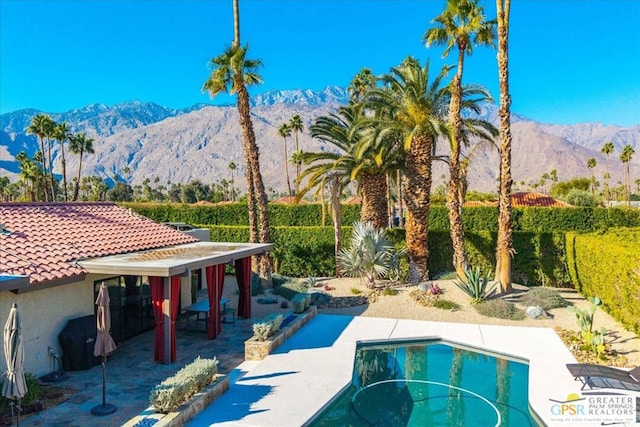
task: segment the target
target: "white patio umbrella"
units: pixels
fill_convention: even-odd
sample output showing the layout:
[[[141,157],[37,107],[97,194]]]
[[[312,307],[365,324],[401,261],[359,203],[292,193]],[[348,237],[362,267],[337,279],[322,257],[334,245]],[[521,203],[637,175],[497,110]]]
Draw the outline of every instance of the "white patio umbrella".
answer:
[[[117,409],[116,405],[106,403],[106,364],[107,356],[115,350],[116,346],[110,334],[111,323],[110,306],[110,298],[106,285],[102,281],[96,301],[97,309],[96,319],[97,333],[94,349],[94,355],[102,357],[103,378],[102,397],[102,404],[96,406],[91,409],[92,414],[98,416],[108,415],[115,412]]]
[[[15,302],[11,309],[6,323],[4,329],[4,350],[7,369],[2,386],[2,395],[6,398],[17,401],[17,424],[19,427],[21,409],[20,402],[21,398],[27,393],[27,388],[23,370],[24,362],[24,351],[22,342],[20,317],[17,305]]]

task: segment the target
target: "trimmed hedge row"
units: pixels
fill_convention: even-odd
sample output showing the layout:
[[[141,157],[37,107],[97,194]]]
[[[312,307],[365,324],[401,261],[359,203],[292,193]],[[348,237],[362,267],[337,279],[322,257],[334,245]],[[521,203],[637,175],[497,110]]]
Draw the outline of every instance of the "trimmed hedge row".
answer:
[[[576,289],[586,296],[598,296],[603,302],[603,308],[615,318],[636,334],[640,334],[640,229],[614,229],[604,233],[591,233],[587,234],[567,233],[567,263],[572,283],[576,284]]]
[[[248,226],[248,208],[246,203],[232,203],[212,206],[191,204],[193,205],[170,203],[121,203],[123,207],[130,208],[142,215],[158,222],[183,222],[191,224],[226,225]],[[320,204],[293,205],[269,204],[268,209],[270,224],[274,226],[319,226],[322,221],[322,210]],[[342,205],[342,222],[349,225],[358,220],[360,215],[360,205]],[[331,217],[328,211],[325,218],[326,225],[331,225]]]
[[[330,276],[335,275],[333,227],[273,227],[272,234],[275,249],[273,253],[278,273],[293,277]],[[565,265],[563,233],[528,233],[514,232],[514,246],[518,254],[514,259],[513,265],[514,279],[519,283],[536,285],[543,284],[551,286],[566,284],[569,280]],[[466,237],[470,263],[490,272],[494,267],[497,232],[467,232]],[[449,233],[444,231],[430,231],[429,236],[429,270],[432,274],[454,270],[451,263],[453,251]],[[232,226],[209,226],[212,241],[246,242],[249,236],[248,227]],[[404,244],[404,229],[391,229],[388,234],[390,240],[396,244]],[[348,245],[352,227],[343,227],[343,244]]]
[[[513,212],[513,231],[547,232],[558,231],[581,231],[586,232],[617,227],[640,227],[640,210],[609,208],[516,208]],[[234,203],[212,206],[175,204],[167,203],[160,204],[148,203],[125,203],[121,205],[132,209],[138,213],[159,222],[183,222],[194,224],[248,226],[247,204],[241,203]],[[297,205],[288,205],[270,204],[268,209],[271,226],[320,226],[322,219],[321,207],[317,204]],[[463,209],[463,221],[467,231],[497,231],[497,207],[474,207]],[[449,230],[448,208],[442,206],[432,206],[430,213],[430,230]],[[359,219],[360,205],[342,205],[342,225],[350,226]],[[330,216],[328,212],[325,219],[325,226],[331,226]]]

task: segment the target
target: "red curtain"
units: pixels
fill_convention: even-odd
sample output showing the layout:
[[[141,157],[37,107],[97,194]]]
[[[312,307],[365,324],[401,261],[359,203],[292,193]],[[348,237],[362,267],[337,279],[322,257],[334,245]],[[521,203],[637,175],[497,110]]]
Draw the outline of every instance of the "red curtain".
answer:
[[[181,278],[178,276],[171,276],[171,286],[170,309],[171,326],[170,331],[171,347],[171,363],[175,362],[177,358],[176,355],[176,321],[178,314],[180,310],[179,304],[179,300],[181,285]]]
[[[164,317],[163,313],[164,291],[164,277],[149,276],[149,283],[151,294],[153,311],[156,325],[155,332],[154,361],[164,361]]]
[[[236,277],[239,289],[238,317],[245,318],[250,318],[251,316],[251,257],[247,257],[235,261]]]
[[[218,265],[214,266],[206,266],[207,290],[209,301],[208,332],[209,339],[214,339],[222,331],[221,318],[219,310],[219,303],[222,294],[224,275],[224,265]]]

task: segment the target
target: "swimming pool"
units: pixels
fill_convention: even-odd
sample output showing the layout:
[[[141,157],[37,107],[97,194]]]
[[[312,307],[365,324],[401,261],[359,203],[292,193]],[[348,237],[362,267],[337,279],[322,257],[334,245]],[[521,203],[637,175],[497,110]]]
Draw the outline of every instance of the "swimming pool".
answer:
[[[529,412],[528,397],[528,365],[440,341],[422,341],[378,344],[361,344],[357,347],[351,384],[324,410],[315,417],[310,426],[361,426],[365,425],[390,426],[532,426],[538,425]]]

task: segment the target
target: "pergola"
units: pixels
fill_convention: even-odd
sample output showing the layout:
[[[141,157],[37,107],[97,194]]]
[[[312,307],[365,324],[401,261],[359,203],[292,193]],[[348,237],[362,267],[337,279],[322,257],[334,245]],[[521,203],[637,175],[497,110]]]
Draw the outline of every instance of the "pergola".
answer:
[[[151,250],[77,261],[87,273],[148,276],[154,315],[156,324],[155,335],[154,359],[164,363],[176,362],[176,332],[175,323],[180,309],[178,305],[181,277],[188,277],[192,270],[205,269],[209,302],[208,337],[213,340],[221,331],[221,319],[219,309],[219,303],[222,294],[225,264],[234,264],[236,271],[236,277],[239,289],[238,317],[251,318],[251,256],[263,254],[273,249],[272,244],[240,243],[197,242],[188,244]]]

